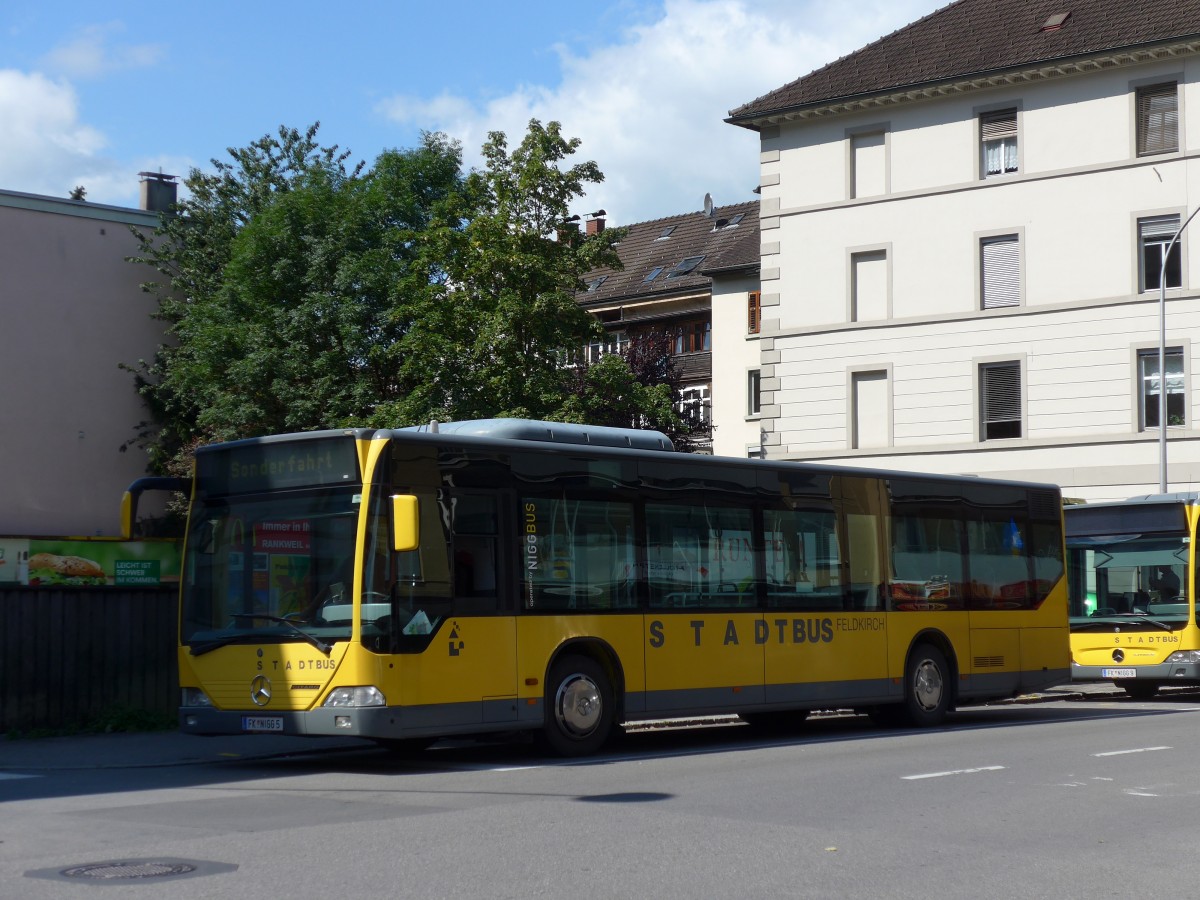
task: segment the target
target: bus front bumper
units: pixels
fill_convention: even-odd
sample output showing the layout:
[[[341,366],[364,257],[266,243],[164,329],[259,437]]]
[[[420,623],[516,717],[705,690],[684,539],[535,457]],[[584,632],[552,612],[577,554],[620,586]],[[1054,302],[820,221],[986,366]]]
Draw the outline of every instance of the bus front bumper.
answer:
[[[400,710],[386,707],[366,708],[321,708],[305,711],[220,710],[209,707],[179,707],[179,726],[182,733],[207,735],[271,734],[301,736],[339,736],[373,738],[401,738],[419,736],[419,729],[405,729],[401,723]]]
[[[1183,684],[1200,683],[1200,662],[1178,662],[1169,660],[1162,663],[1150,665],[1126,666],[1115,663],[1103,666],[1086,666],[1072,663],[1071,681],[1107,681],[1142,680],[1163,683],[1177,682]]]

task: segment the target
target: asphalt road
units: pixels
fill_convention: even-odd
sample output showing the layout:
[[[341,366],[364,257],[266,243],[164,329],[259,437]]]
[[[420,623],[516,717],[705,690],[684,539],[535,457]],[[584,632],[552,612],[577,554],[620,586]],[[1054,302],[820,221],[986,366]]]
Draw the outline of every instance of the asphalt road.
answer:
[[[1069,898],[1189,896],[1195,843],[1194,804],[1200,792],[1196,745],[1200,693],[1181,692],[1146,704],[1108,695],[956,712],[946,727],[932,731],[878,730],[863,717],[822,716],[790,734],[767,736],[740,725],[632,734],[603,756],[582,763],[548,759],[525,743],[443,744],[414,759],[396,758],[367,745],[344,741],[257,759],[211,751],[181,762],[53,765],[26,759],[22,769],[0,752],[0,897],[309,898],[343,897],[634,898],[773,897]]]

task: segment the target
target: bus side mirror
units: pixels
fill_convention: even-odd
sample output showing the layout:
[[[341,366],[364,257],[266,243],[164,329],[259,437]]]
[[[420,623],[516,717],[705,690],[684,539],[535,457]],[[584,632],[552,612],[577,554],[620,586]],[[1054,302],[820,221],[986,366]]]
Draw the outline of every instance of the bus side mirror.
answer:
[[[419,515],[418,498],[414,495],[393,495],[392,500],[393,547],[396,552],[411,551],[417,549],[419,545]]]
[[[191,479],[173,477],[144,477],[134,481],[124,493],[121,504],[121,536],[124,541],[134,539],[137,523],[137,508],[141,495],[147,491],[174,491],[190,496],[191,488]]]

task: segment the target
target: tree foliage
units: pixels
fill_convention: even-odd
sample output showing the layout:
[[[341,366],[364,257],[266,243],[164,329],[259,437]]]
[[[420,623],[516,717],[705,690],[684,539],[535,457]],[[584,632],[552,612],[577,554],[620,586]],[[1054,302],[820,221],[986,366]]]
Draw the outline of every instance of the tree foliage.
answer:
[[[284,127],[213,163],[213,173],[192,170],[185,180],[186,196],[153,234],[139,234],[141,252],[132,261],[152,267],[157,275],[143,287],[154,294],[169,337],[153,359],[132,367],[152,417],[140,433],[156,469],[169,470],[200,442],[320,428],[357,426],[394,427],[436,420],[515,416],[599,423],[675,425],[670,384],[640,383],[623,357],[592,367],[580,366],[578,353],[600,327],[574,300],[583,274],[602,265],[620,266],[613,246],[621,231],[558,239],[570,205],[603,176],[594,162],[570,163],[580,141],[563,137],[558,124],[531,121],[524,139],[510,154],[504,134],[493,132],[484,148],[485,168],[463,175],[460,146],[440,134],[425,134],[417,149],[384,151],[370,168],[348,165],[349,154],[317,143],[318,124],[302,132]]]

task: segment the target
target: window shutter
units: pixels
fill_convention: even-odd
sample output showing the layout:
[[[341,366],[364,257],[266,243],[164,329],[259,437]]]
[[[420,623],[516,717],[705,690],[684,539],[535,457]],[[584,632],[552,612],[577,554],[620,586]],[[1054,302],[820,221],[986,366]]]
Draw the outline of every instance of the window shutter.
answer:
[[[1138,221],[1139,235],[1142,240],[1151,239],[1159,239],[1169,241],[1180,228],[1180,217],[1176,215],[1169,215],[1145,218]]]
[[[748,319],[748,333],[753,334],[759,334],[761,325],[761,291],[751,291],[748,295],[748,307],[747,311]]]
[[[1017,112],[1015,108],[1003,110],[982,114],[980,118],[981,140],[985,142],[1007,138],[1015,138],[1017,134]]]
[[[1005,236],[1000,238],[986,239],[981,242],[982,305],[983,309],[1018,306],[1020,302],[1020,245],[1017,236]]]
[[[981,365],[981,413],[983,438],[1021,437],[1021,390],[1020,363],[1013,362]]]
[[[1175,151],[1178,147],[1178,98],[1176,81],[1139,89],[1137,96],[1137,153],[1141,155]]]

